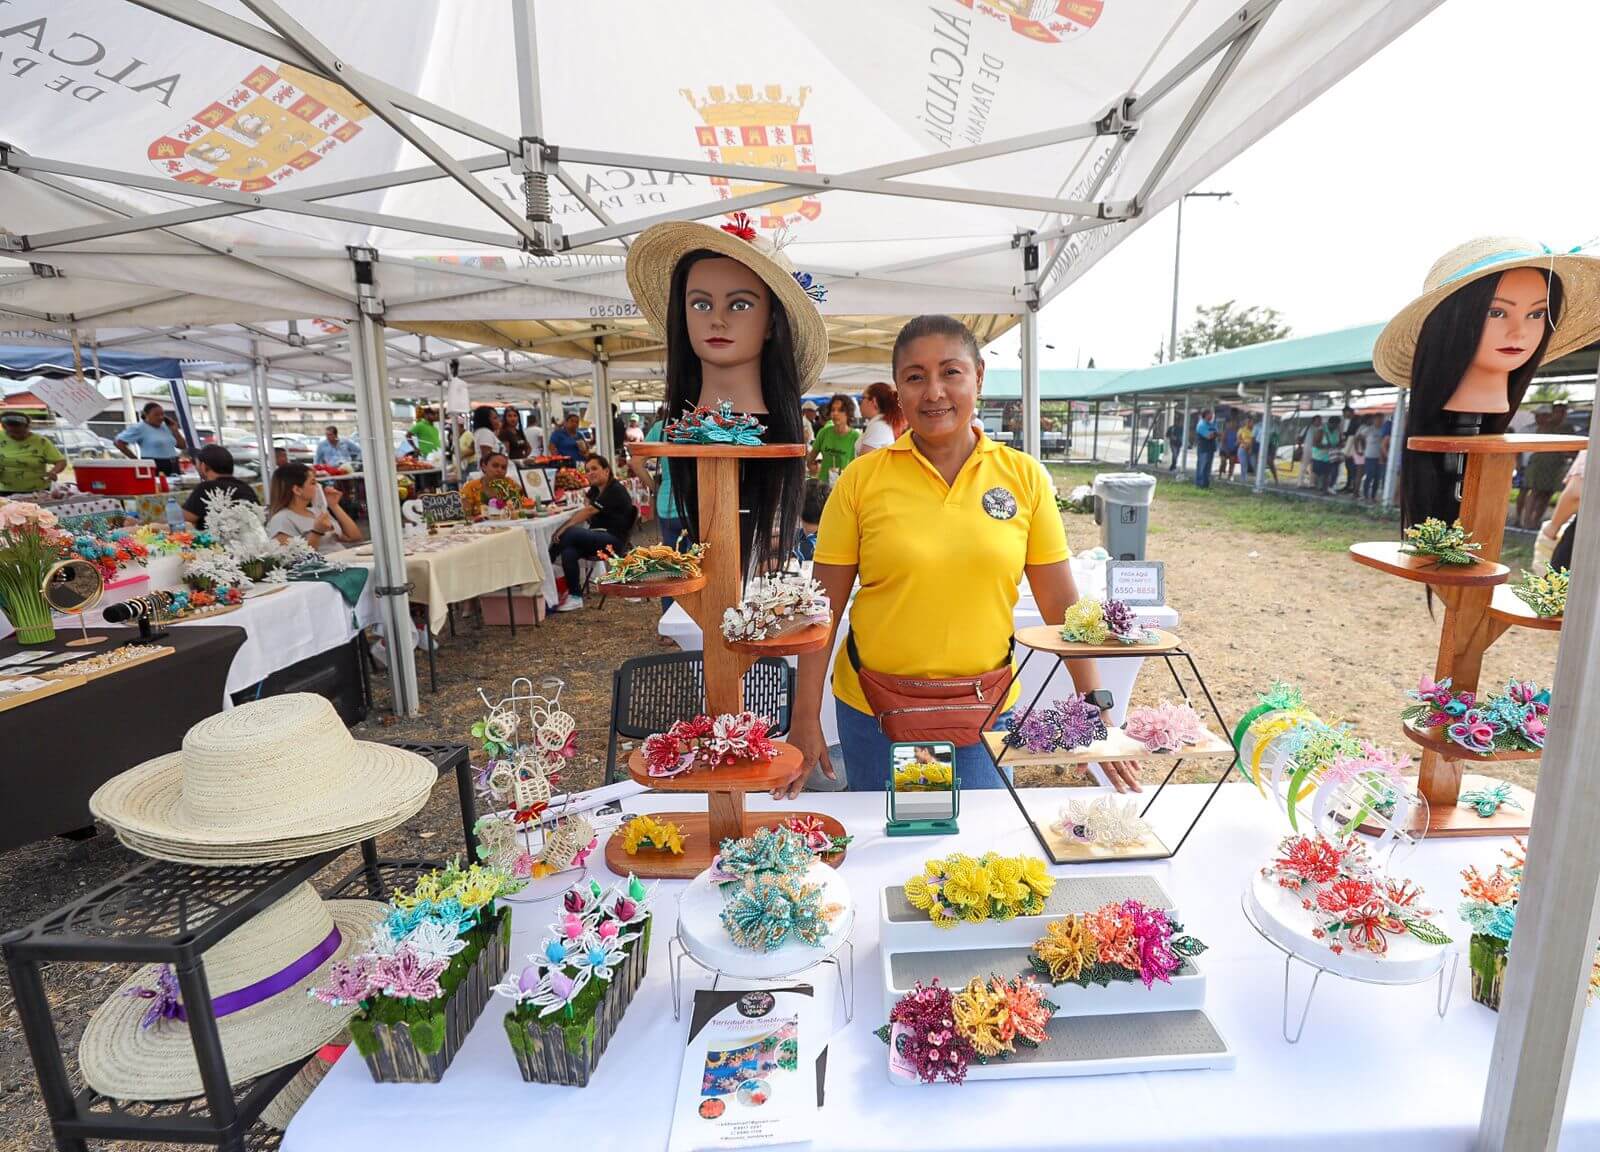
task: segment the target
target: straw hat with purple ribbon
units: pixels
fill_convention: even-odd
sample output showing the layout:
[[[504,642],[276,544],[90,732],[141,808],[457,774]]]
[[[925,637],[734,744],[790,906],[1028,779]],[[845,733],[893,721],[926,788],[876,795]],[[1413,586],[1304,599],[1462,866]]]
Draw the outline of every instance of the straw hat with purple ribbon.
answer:
[[[1434,263],[1424,280],[1424,292],[1404,307],[1382,330],[1373,348],[1374,371],[1391,385],[1410,387],[1413,357],[1424,321],[1445,298],[1475,280],[1523,267],[1557,275],[1563,287],[1563,304],[1543,360],[1549,362],[1589,344],[1600,335],[1600,258],[1571,251],[1559,253],[1542,244],[1514,236],[1479,237],[1453,248]]]
[[[329,967],[363,945],[389,909],[372,901],[326,901],[306,882],[217,943],[202,956],[202,964],[230,1081],[235,1085],[301,1059],[337,1036],[347,1025],[357,1006],[327,1004],[308,995],[308,990],[327,982]],[[85,1080],[95,1091],[122,1100],[169,1100],[199,1095],[203,1090],[186,1008],[172,970],[164,966],[144,966],[93,1013],[80,1043],[79,1062]]]

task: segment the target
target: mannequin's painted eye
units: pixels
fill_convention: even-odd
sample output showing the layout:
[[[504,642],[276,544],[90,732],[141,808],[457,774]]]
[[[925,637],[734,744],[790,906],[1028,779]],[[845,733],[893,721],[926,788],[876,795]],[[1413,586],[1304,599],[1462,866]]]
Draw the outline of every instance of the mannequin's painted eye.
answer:
[[[1532,320],[1544,320],[1548,315],[1548,309],[1542,307],[1531,310],[1527,317]]]
[[[711,311],[711,302],[701,299],[689,302],[689,309],[700,312],[707,312]]]
[[[736,300],[730,306],[730,310],[737,312],[748,311],[754,307],[753,302],[746,300]]]
[[[1498,306],[1491,306],[1488,312],[1488,317],[1492,319],[1504,319],[1507,315],[1505,310]]]

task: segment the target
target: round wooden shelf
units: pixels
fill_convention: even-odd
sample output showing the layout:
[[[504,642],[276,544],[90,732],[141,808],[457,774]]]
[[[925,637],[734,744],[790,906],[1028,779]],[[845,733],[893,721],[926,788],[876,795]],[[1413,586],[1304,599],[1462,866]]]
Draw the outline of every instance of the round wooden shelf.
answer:
[[[804,444],[764,444],[751,446],[710,444],[683,444],[660,442],[644,442],[629,445],[629,452],[640,457],[672,457],[712,459],[775,458],[804,457],[808,450]]]
[[[653,818],[678,825],[684,837],[684,852],[681,856],[649,848],[630,856],[624,849],[620,829],[609,836],[603,856],[609,870],[619,876],[636,875],[645,878],[691,879],[707,869],[719,845],[709,844],[709,820],[707,812],[650,812]],[[775,827],[796,816],[818,817],[830,835],[841,838],[847,831],[838,820],[828,814],[806,811],[765,811],[743,813],[743,835],[748,836],[763,827]],[[821,857],[825,863],[837,868],[845,859],[845,851]]]
[[[709,769],[695,769],[672,777],[656,777],[648,774],[642,750],[634,750],[628,758],[628,770],[633,780],[656,791],[701,793],[714,792],[736,792],[741,793],[767,791],[792,779],[801,761],[800,749],[783,741],[774,741],[778,754],[771,762],[745,761]]]
[[[643,581],[628,583],[607,583],[597,580],[592,583],[591,590],[602,596],[633,598],[681,597],[701,590],[706,585],[706,578],[703,574],[695,577]]]
[[[1588,446],[1587,438],[1576,436],[1515,433],[1457,436],[1421,435],[1408,437],[1407,448],[1417,451],[1489,455],[1520,454],[1526,452],[1579,452]]]
[[[1402,725],[1406,736],[1421,747],[1434,752],[1446,761],[1469,762],[1526,761],[1542,759],[1541,751],[1523,751],[1517,750],[1497,751],[1486,754],[1477,754],[1451,741],[1441,733],[1431,729],[1421,728],[1408,721]]]
[[[1125,644],[1115,640],[1100,644],[1075,643],[1061,639],[1059,625],[1036,625],[1017,629],[1015,635],[1016,641],[1026,647],[1071,658],[1082,657],[1104,657],[1157,655],[1178,651],[1181,646],[1181,638],[1170,632],[1159,629],[1149,629],[1159,638],[1153,643]]]
[[[798,655],[818,650],[827,646],[830,638],[831,624],[815,624],[780,635],[761,640],[735,641],[724,640],[726,646],[736,651],[763,657]]]
[[[1430,806],[1426,823],[1420,819],[1420,813],[1414,814],[1409,831],[1430,836],[1451,837],[1471,837],[1525,835],[1529,832],[1534,802],[1534,793],[1514,784],[1510,787],[1512,798],[1521,808],[1505,804],[1491,817],[1480,817],[1473,807],[1457,803],[1447,806]],[[1473,773],[1464,773],[1460,782],[1460,792],[1465,792],[1491,787],[1502,781]],[[1387,829],[1379,822],[1369,821],[1358,826],[1358,831],[1369,836],[1379,836]],[[1417,779],[1410,776],[1408,783],[1415,787]]]
[[[1563,623],[1563,617],[1542,617],[1515,595],[1509,584],[1495,588],[1488,616],[1508,625],[1538,630],[1559,631]]]
[[[1377,541],[1352,544],[1348,552],[1357,563],[1406,579],[1430,585],[1462,587],[1483,587],[1504,584],[1509,576],[1509,568],[1496,562],[1478,560],[1469,565],[1441,565],[1431,557],[1415,556],[1400,552],[1400,542]]]

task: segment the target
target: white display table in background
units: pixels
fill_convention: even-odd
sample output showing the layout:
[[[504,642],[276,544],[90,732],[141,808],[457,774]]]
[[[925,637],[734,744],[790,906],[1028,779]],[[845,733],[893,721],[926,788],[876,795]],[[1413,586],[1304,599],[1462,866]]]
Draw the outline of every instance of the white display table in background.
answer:
[[[876,1028],[883,1023],[877,916],[859,915],[855,926],[857,998],[854,1022],[844,1027],[830,969],[815,974],[818,997],[831,997],[836,1016],[815,1150],[831,1152],[1050,1149],[1236,1152],[1341,1152],[1373,1146],[1416,1152],[1465,1152],[1476,1132],[1497,1014],[1471,1001],[1464,962],[1443,1020],[1436,1015],[1434,983],[1388,989],[1323,977],[1299,1045],[1281,1039],[1282,956],[1250,928],[1239,907],[1244,886],[1286,829],[1276,809],[1247,783],[1225,785],[1179,855],[1170,861],[1053,867],[1056,876],[1142,873],[1156,877],[1175,903],[1186,929],[1205,941],[1206,1011],[1237,1056],[1235,1069],[904,1087],[891,1086]],[[648,972],[588,1088],[523,1084],[502,1026],[508,1001],[491,1000],[440,1085],[374,1084],[357,1052],[347,1051],[289,1126],[283,1152],[402,1152],[464,1147],[480,1152],[527,1152],[531,1148],[661,1150],[666,1144],[688,1021],[674,1022],[666,959],[683,881],[662,881],[651,905],[656,917]],[[957,837],[889,838],[883,834],[883,804],[876,795],[808,794],[805,805],[840,818],[855,837],[841,870],[858,907],[876,907],[876,891],[916,873],[925,859],[954,852],[1037,853],[1037,847],[1006,792],[964,793]],[[1469,935],[1455,913],[1462,866],[1493,867],[1508,838],[1427,841],[1399,870],[1422,885],[1441,925],[1464,951]],[[1561,1149],[1575,1152],[1600,1147],[1600,1024],[1591,1012],[1577,1049]],[[554,904],[514,908],[512,953],[518,969],[554,920]],[[1049,817],[1082,789],[1024,790],[1029,806]],[[1205,785],[1174,785],[1168,803],[1187,816],[1204,800]],[[646,794],[626,802],[629,812],[681,806],[683,797]],[[685,966],[686,992],[707,987],[711,977]],[[605,885],[613,881],[596,852],[589,873]],[[751,809],[783,807],[752,794]]]

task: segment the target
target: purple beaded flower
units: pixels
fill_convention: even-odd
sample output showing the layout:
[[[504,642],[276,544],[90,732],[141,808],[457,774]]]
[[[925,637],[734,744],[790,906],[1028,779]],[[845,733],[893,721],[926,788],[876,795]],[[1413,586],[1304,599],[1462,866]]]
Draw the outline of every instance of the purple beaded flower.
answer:
[[[1107,730],[1098,708],[1088,703],[1081,694],[1076,694],[1048,707],[1034,710],[1020,719],[1014,716],[1008,721],[1005,742],[1008,746],[1025,748],[1028,752],[1039,753],[1074,750],[1085,747],[1107,736]]]
[[[1136,637],[1142,634],[1142,628],[1136,620],[1133,611],[1124,601],[1107,599],[1103,605],[1103,619],[1111,634],[1118,637]]]

